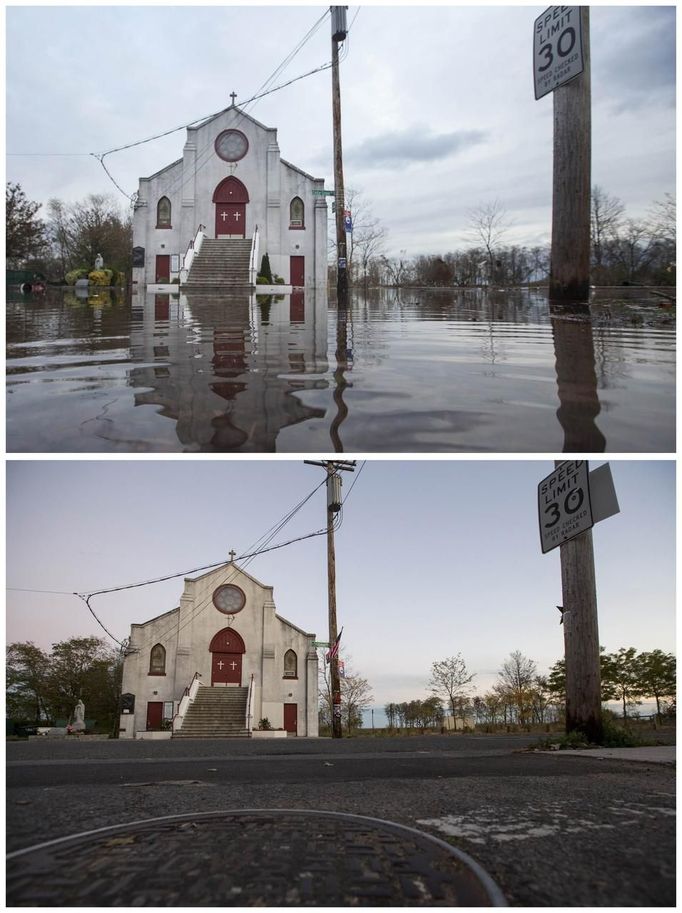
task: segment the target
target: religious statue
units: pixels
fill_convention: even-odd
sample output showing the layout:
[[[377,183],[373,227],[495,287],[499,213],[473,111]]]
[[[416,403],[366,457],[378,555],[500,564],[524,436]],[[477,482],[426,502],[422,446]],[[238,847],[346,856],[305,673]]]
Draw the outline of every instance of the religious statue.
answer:
[[[104,261],[102,256],[99,252],[95,259],[95,269],[97,270],[101,270],[104,266]]]
[[[83,701],[79,699],[74,710],[74,717],[72,725],[74,731],[83,731],[85,728],[85,707]]]

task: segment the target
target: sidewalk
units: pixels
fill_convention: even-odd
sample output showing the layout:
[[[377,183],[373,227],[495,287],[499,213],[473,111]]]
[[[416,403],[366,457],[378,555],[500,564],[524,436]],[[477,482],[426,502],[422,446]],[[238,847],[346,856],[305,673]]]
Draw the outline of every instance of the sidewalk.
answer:
[[[569,755],[589,758],[625,760],[649,763],[675,765],[676,757],[676,746],[652,746],[650,747],[620,748],[597,748],[577,750],[562,750],[542,753],[564,757]]]

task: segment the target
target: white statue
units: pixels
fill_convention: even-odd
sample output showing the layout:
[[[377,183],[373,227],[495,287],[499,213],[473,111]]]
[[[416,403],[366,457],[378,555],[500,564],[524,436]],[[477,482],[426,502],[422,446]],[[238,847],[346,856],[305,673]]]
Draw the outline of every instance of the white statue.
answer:
[[[104,265],[104,261],[102,255],[98,253],[95,260],[95,268],[96,270],[100,270],[102,269]]]
[[[79,699],[74,710],[74,718],[72,726],[74,731],[83,731],[85,728],[85,707],[83,701]]]

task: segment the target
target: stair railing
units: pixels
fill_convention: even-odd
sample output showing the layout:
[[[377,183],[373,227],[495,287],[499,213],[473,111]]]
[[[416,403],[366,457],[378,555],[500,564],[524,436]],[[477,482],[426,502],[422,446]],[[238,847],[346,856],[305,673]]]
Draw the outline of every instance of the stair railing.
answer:
[[[246,713],[245,728],[250,738],[253,727],[253,712],[254,690],[254,675],[252,672],[250,679],[249,688],[246,705]]]
[[[190,241],[186,252],[183,259],[183,264],[180,271],[180,283],[183,284],[186,282],[194,257],[199,253],[205,236],[204,232],[205,226],[200,224],[197,230],[195,237]]]
[[[194,676],[190,684],[185,689],[182,697],[180,701],[177,713],[174,715],[172,723],[172,731],[176,732],[180,730],[184,721],[184,717],[189,707],[195,698],[200,685],[201,673],[195,672]]]
[[[256,279],[258,271],[259,236],[258,224],[256,225],[254,231],[252,241],[249,265],[249,283],[252,287],[256,285]]]

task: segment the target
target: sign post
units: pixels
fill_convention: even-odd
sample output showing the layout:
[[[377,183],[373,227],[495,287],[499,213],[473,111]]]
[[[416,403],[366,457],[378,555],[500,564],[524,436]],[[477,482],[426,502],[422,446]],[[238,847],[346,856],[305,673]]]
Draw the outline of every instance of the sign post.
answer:
[[[600,659],[595,571],[591,528],[596,521],[611,516],[619,510],[609,471],[595,473],[595,486],[599,493],[596,517],[592,505],[589,468],[586,460],[556,462],[554,471],[538,484],[538,507],[541,543],[543,554],[558,546],[560,550],[563,603],[562,619],[564,628],[566,690],[566,732],[580,731],[588,741],[599,743],[603,737],[601,707]]]
[[[554,130],[552,228],[549,298],[551,303],[588,302],[589,296],[590,246],[591,142],[591,86],[589,40],[589,6],[571,7],[555,6],[547,9],[534,23],[534,52],[533,57],[535,96],[537,100],[550,92],[554,92]]]

